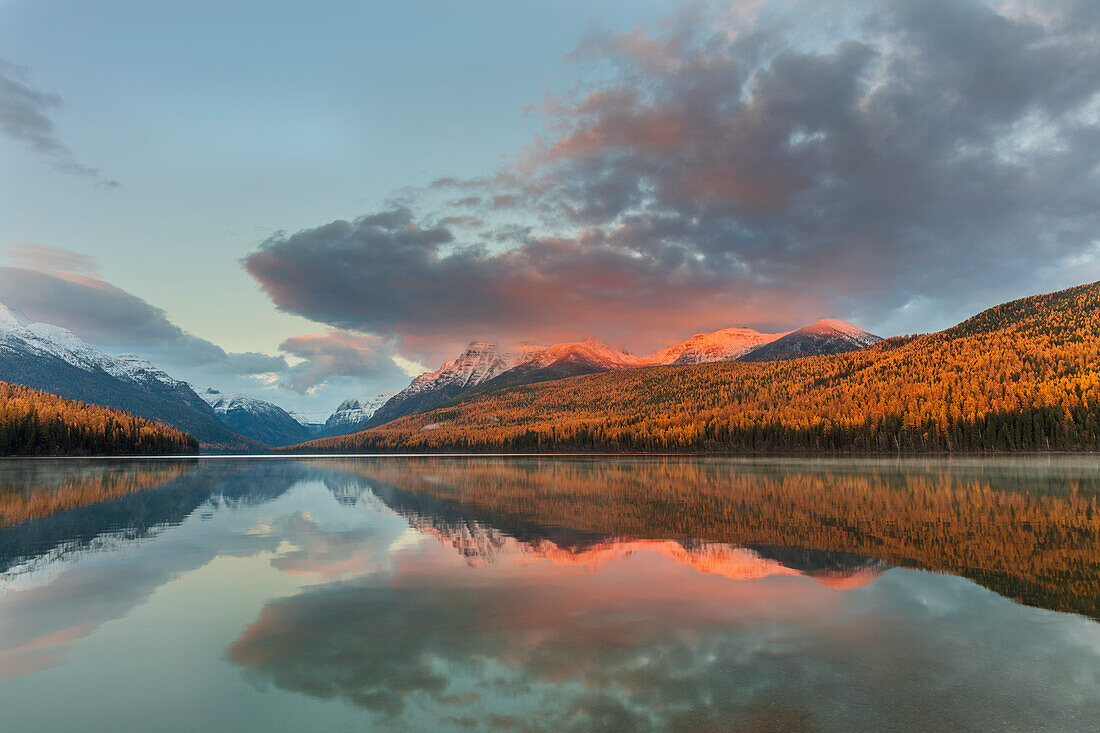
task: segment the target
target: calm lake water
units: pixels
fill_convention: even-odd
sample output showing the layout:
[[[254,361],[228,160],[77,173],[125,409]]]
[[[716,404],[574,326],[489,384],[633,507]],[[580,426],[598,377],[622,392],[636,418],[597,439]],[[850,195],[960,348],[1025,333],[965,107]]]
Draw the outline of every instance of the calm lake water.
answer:
[[[0,465],[0,729],[5,731],[290,730],[1097,730],[1100,725],[1100,465],[1095,458],[972,460],[843,460],[644,458],[388,458],[3,461]]]

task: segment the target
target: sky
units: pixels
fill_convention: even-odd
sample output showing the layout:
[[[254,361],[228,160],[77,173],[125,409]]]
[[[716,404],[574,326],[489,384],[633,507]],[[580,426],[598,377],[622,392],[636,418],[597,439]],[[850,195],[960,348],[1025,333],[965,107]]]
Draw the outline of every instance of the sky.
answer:
[[[420,370],[436,367],[472,340],[555,342],[592,336],[641,353],[720,327],[791,329],[826,316],[845,318],[882,335],[939,330],[997,302],[1100,279],[1100,4],[1086,0],[959,0],[664,2],[102,2],[0,1],[0,301],[67,328],[108,351],[138,353],[197,386],[242,391],[321,420],[344,398],[400,389]]]

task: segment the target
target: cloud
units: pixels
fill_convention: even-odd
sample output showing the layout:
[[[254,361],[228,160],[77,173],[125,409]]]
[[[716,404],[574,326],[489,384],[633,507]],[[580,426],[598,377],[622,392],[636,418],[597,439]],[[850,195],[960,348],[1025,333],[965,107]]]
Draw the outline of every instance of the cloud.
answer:
[[[407,378],[407,373],[393,360],[392,345],[375,336],[350,333],[335,329],[330,329],[324,333],[295,336],[284,341],[279,349],[301,360],[291,368],[285,378],[280,381],[280,386],[302,394],[307,394],[335,378],[350,378],[354,380],[372,382],[401,380]]]
[[[917,720],[939,728],[1067,726],[1098,711],[1095,675],[1079,675],[1081,656],[1094,660],[1098,651],[1085,640],[1089,620],[1022,607],[958,578],[909,570],[893,570],[867,589],[836,592],[807,579],[729,582],[638,552],[595,570],[531,565],[511,557],[472,573],[458,568],[427,542],[394,561],[395,573],[312,586],[297,595],[272,601],[229,647],[225,656],[261,688],[271,685],[324,700],[340,699],[386,717],[390,728],[460,712],[481,720],[518,711],[517,728],[535,730],[903,729]],[[1053,695],[1035,679],[1057,680],[1063,694]],[[890,704],[901,695],[910,705]]]
[[[682,248],[648,253],[629,251],[597,231],[577,238],[530,237],[521,231],[508,239],[521,239],[514,247],[496,253],[481,245],[456,245],[452,230],[443,225],[420,226],[409,209],[397,208],[351,222],[340,221],[292,235],[271,237],[244,264],[280,308],[335,326],[400,338],[402,351],[438,356],[435,345],[478,338],[551,338],[619,323],[621,336],[652,327],[678,328],[683,318],[722,307],[728,280],[705,269]],[[757,306],[751,292],[738,299],[744,313]],[[752,314],[758,319],[772,317],[773,311],[760,308]],[[790,292],[787,302],[799,302],[799,294]],[[639,313],[647,313],[648,323],[638,323]]]
[[[50,272],[22,267],[0,267],[0,301],[24,312],[32,320],[61,326],[97,345],[112,351],[133,350],[154,361],[184,367],[207,367],[218,373],[257,374],[287,370],[284,358],[254,352],[230,353],[213,343],[185,331],[169,319],[163,310],[130,293],[91,275],[61,272]],[[33,258],[50,257],[79,264],[81,255],[64,250],[37,247],[30,251]]]
[[[276,355],[259,352],[231,352],[212,342],[183,330],[160,308],[91,274],[61,271],[93,268],[94,262],[80,254],[57,248],[38,245],[8,248],[8,259],[53,268],[53,272],[29,267],[0,267],[0,302],[23,311],[29,319],[64,327],[110,353],[133,352],[200,388],[211,384],[224,391],[239,391],[298,410],[307,410],[309,419],[322,422],[336,405],[349,396],[367,396],[405,384],[411,375],[425,371],[421,365],[393,354],[393,343],[380,337],[330,329],[323,333],[300,335],[286,339],[278,348],[284,353]]]
[[[29,243],[12,242],[4,245],[2,249],[8,261],[17,267],[60,273],[64,272],[91,275],[97,275],[99,266],[94,257],[67,249],[48,245]]]
[[[939,318],[961,318],[976,307],[1080,280],[1085,274],[1073,264],[1093,250],[1100,221],[1100,18],[1090,4],[1056,0],[989,5],[977,0],[895,0],[881,4],[764,3],[747,13],[700,7],[649,31],[590,30],[570,58],[596,70],[576,95],[541,104],[547,131],[509,168],[470,181],[440,177],[411,205],[269,239],[244,263],[279,308],[341,327],[392,335],[419,349],[458,333],[471,338],[592,332],[637,343],[658,335],[673,338],[702,325],[795,325],[830,313],[919,331],[931,314],[913,304],[932,303]],[[480,231],[458,230],[447,216],[476,215],[491,224]],[[413,212],[435,210],[433,195],[455,208],[433,219]],[[507,223],[527,233],[501,237]]]
[[[0,57],[0,131],[35,153],[49,160],[57,170],[69,174],[91,178],[102,188],[115,188],[120,185],[117,181],[104,179],[99,168],[86,166],[78,161],[71,150],[57,137],[54,124],[48,111],[62,104],[61,98],[55,94],[38,90],[28,84],[26,70],[11,63]]]

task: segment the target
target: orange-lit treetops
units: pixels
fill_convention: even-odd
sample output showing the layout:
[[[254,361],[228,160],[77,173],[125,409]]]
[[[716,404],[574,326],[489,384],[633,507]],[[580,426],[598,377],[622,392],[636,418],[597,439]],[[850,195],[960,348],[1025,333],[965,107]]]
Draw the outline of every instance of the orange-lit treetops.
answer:
[[[74,455],[193,454],[198,452],[198,445],[194,438],[174,428],[124,412],[63,398],[19,385],[0,382],[0,455]]]

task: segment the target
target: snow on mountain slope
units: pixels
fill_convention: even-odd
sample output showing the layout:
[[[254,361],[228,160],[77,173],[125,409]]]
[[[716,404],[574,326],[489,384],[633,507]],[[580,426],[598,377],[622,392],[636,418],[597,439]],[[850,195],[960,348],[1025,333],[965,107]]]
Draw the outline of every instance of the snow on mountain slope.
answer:
[[[208,404],[225,424],[237,432],[272,446],[292,445],[311,439],[313,434],[288,413],[277,405],[239,393],[225,393],[213,388],[207,388],[197,393]]]
[[[637,357],[591,338],[581,342],[560,343],[533,353],[526,359],[515,365],[535,369],[545,368],[555,364],[567,361],[573,363],[589,365],[605,371],[633,368],[650,364],[650,361],[642,357]]]
[[[748,328],[728,328],[712,332],[696,334],[686,341],[653,354],[649,359],[652,364],[671,365],[696,364],[709,362],[733,360],[758,347],[784,336],[787,332],[767,334]]]
[[[236,411],[246,411],[257,415],[288,414],[283,409],[272,403],[250,397],[241,393],[226,393],[210,387],[198,391],[198,395],[218,414],[223,415]]]
[[[478,393],[527,384],[531,384],[590,374],[636,368],[653,364],[648,358],[635,356],[592,339],[586,341],[561,343],[536,351],[512,368],[472,389],[466,390],[468,394]]]
[[[25,317],[12,309],[0,305],[0,343],[29,352],[55,356],[72,365],[87,371],[100,370],[121,380],[144,386],[154,385],[172,392],[192,406],[202,408],[203,402],[197,398],[187,383],[173,378],[150,362],[133,354],[109,355],[92,346],[64,328],[44,323],[27,323]]]
[[[826,318],[798,330],[804,334],[814,335],[822,338],[846,342],[864,347],[878,342],[883,339],[854,324],[840,319]]]
[[[494,343],[478,341],[470,343],[459,357],[443,365],[440,369],[417,376],[408,387],[397,393],[376,410],[365,427],[382,424],[399,417],[435,407],[453,399],[463,392],[485,382],[510,369],[536,352],[542,350],[539,346],[520,345],[510,349],[503,349]]]
[[[472,342],[461,355],[454,360],[443,365],[439,370],[420,375],[404,390],[398,393],[394,398],[407,397],[448,387],[463,389],[480,384],[515,366],[535,352],[541,351],[540,347],[518,347],[512,350],[504,350],[495,343],[483,342]]]
[[[826,355],[861,349],[879,342],[882,338],[846,321],[835,319],[824,319],[785,335],[778,339],[755,349],[740,357],[741,361],[755,362],[783,360],[815,355]]]
[[[28,325],[28,321],[24,314],[20,311],[0,304],[0,333],[6,330],[17,329],[22,328]]]
[[[325,436],[342,435],[354,432],[374,415],[376,411],[392,397],[388,392],[371,397],[357,398],[351,398],[344,400],[328,418],[319,432]]]

